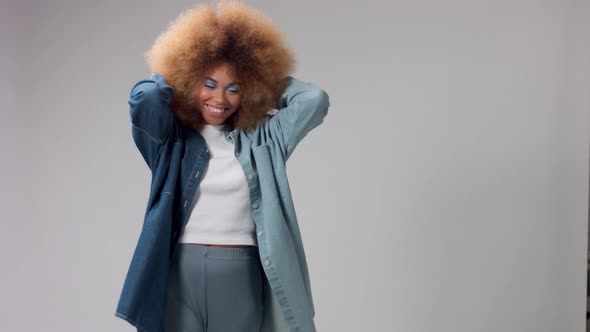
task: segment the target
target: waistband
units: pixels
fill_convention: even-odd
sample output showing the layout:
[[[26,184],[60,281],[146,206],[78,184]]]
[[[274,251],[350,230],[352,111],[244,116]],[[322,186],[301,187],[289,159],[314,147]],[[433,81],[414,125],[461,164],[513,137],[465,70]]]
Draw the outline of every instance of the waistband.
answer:
[[[254,246],[240,247],[214,247],[206,246],[198,244],[186,243],[177,243],[177,250],[189,251],[201,255],[213,258],[255,258],[259,257],[258,247]]]

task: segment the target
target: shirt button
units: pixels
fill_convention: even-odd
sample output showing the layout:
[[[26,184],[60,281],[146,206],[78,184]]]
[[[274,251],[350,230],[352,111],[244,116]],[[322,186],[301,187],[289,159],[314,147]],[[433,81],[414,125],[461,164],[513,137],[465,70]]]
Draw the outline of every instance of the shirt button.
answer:
[[[238,155],[241,153],[237,152],[235,154],[236,156],[240,156]]]
[[[263,232],[261,231],[259,231],[258,234],[258,236],[262,236]]]
[[[264,264],[267,266],[271,265],[270,264],[270,262],[268,259],[264,261]]]
[[[248,177],[248,179],[252,180],[253,179],[253,175],[249,174]]]
[[[257,209],[258,208],[258,204],[257,203],[253,203],[253,205],[252,205],[254,209]]]

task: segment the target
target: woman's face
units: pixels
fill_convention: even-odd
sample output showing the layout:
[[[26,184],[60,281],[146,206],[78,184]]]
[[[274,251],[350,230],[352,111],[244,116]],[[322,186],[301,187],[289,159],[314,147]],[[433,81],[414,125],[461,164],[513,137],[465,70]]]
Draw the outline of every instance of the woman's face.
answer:
[[[195,89],[196,99],[202,114],[203,119],[206,124],[210,124],[219,125],[224,123],[233,113],[237,111],[240,105],[241,97],[239,87],[240,87],[234,66],[228,63],[224,63],[213,68],[210,72],[206,74],[202,81],[198,82]]]

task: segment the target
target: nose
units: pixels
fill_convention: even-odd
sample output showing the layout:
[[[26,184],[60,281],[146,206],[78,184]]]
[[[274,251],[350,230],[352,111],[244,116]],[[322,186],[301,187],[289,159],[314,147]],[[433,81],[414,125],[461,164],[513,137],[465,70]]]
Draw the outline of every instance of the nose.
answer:
[[[226,97],[225,96],[225,92],[221,89],[217,89],[214,94],[213,97],[213,99],[216,104],[217,105],[221,105],[225,104]]]

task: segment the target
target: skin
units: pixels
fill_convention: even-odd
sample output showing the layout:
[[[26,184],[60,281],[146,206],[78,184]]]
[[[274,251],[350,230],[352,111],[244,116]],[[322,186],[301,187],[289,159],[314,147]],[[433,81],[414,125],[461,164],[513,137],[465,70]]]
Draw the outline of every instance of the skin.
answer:
[[[216,125],[224,124],[227,119],[235,112],[239,109],[241,98],[238,79],[234,66],[228,63],[222,63],[210,71],[201,82],[198,82],[195,88],[195,92],[196,100],[202,112],[204,123]],[[213,247],[246,247],[250,245],[222,245],[216,244],[194,243],[195,244],[203,245]],[[210,111],[208,105],[219,106],[224,108],[223,114],[217,114]]]
[[[196,101],[201,111],[204,123],[216,125],[224,124],[227,119],[239,109],[241,100],[240,90],[240,86],[236,71],[234,66],[228,63],[222,63],[208,72],[204,79],[196,84],[195,91]],[[224,108],[224,112],[219,114],[211,111],[209,105],[216,106]]]

